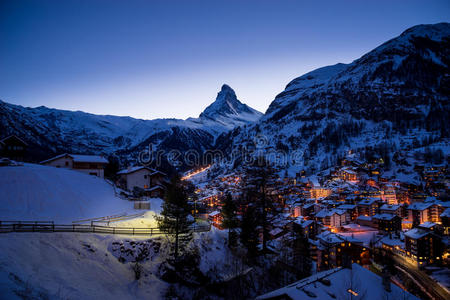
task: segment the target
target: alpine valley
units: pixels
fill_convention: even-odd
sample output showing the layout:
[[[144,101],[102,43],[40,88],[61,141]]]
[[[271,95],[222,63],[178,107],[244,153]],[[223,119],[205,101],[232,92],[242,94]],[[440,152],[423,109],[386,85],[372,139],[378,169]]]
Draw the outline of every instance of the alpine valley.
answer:
[[[265,149],[273,149],[285,152],[301,151],[302,159],[280,166],[290,172],[304,171],[313,173],[331,167],[351,149],[369,156],[379,156],[390,162],[400,163],[415,151],[449,151],[450,40],[450,23],[440,23],[432,25],[420,25],[410,28],[394,39],[390,40],[349,64],[338,64],[317,69],[291,81],[273,101],[264,115],[240,102],[231,87],[224,85],[213,103],[202,112],[198,118],[145,120],[52,109],[45,107],[29,108],[0,102],[0,131],[3,136],[14,134],[24,138],[32,150],[32,160],[37,161],[63,152],[115,155],[126,161],[132,161],[138,152],[151,144],[158,150],[173,150],[186,151],[190,149],[202,152],[208,149],[221,150],[228,154],[245,146],[251,147],[256,136],[263,136]],[[241,158],[237,157],[231,168],[239,167]]]

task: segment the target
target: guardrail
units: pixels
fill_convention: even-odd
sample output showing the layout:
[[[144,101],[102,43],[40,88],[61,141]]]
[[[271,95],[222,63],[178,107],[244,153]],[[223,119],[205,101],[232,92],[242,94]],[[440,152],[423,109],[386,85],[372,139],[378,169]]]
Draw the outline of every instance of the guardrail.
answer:
[[[90,225],[75,224],[67,225],[54,224],[52,221],[47,222],[31,221],[0,221],[0,233],[23,232],[69,232],[92,233],[117,234],[132,235],[147,235],[166,234],[169,232],[156,228],[139,228],[117,227]],[[211,224],[206,225],[197,225],[192,227],[192,232],[206,232],[211,230]]]

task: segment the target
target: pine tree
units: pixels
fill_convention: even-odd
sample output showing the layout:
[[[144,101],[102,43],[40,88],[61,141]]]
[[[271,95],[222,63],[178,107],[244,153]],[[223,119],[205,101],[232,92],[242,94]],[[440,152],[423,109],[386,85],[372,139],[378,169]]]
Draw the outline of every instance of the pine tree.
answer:
[[[262,227],[262,240],[264,253],[267,249],[267,240],[268,242],[271,223],[270,220],[280,213],[280,211],[277,206],[276,199],[272,193],[271,187],[272,187],[276,180],[276,174],[274,169],[268,161],[263,157],[258,157],[255,161],[246,168],[244,192],[247,203],[254,205],[258,225]]]
[[[237,208],[235,203],[234,202],[230,193],[227,193],[227,194],[223,202],[223,205],[221,213],[223,218],[222,225],[224,228],[228,229],[228,243],[229,247],[234,247],[236,244],[236,234],[235,229],[238,225],[238,222],[236,214]]]
[[[160,230],[165,232],[174,238],[174,246],[175,250],[174,253],[175,261],[177,261],[180,251],[181,253],[192,238],[192,231],[191,226],[194,222],[190,214],[191,209],[188,203],[188,196],[184,186],[181,183],[178,177],[174,177],[167,189],[166,192],[162,209],[161,216],[157,218],[158,226]]]
[[[302,278],[307,277],[311,275],[312,265],[312,261],[310,251],[310,245],[309,240],[304,234],[300,232],[301,233],[296,233],[296,237],[293,242],[294,262],[293,261],[294,267],[298,269],[299,274],[298,275]]]
[[[258,234],[257,227],[258,227],[255,208],[251,205],[249,205],[244,212],[241,224],[241,231],[240,238],[241,242],[247,250],[247,256],[251,258],[256,257],[257,251],[257,247],[259,242],[258,239]]]

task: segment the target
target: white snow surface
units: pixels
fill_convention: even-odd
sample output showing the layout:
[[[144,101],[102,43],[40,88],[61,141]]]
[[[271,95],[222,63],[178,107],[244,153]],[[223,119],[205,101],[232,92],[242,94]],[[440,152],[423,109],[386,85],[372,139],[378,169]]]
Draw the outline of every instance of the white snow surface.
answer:
[[[0,235],[0,299],[144,299],[162,299],[162,293],[166,288],[167,284],[154,275],[160,262],[158,258],[144,262],[145,275],[138,281],[135,280],[131,263],[122,264],[110,251],[110,247],[113,242],[121,242],[125,237],[107,235],[67,233],[11,233]],[[126,237],[126,240],[143,241],[142,238]]]
[[[116,197],[112,186],[103,179],[72,170],[31,164],[24,164],[24,166],[16,166],[0,167],[0,221],[53,221],[57,223],[69,224],[73,221],[108,216],[125,213],[130,214],[137,213],[131,202]]]

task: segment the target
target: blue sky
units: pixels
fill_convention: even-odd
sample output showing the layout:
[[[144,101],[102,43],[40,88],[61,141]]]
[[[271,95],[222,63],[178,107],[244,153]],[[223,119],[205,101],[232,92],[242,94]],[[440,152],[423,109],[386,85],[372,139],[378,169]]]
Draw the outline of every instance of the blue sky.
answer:
[[[0,0],[0,100],[31,107],[43,105],[54,108],[85,111],[100,114],[126,115],[146,119],[168,117],[184,118],[195,117],[214,100],[222,84],[226,83],[234,88],[240,100],[257,109],[264,112],[277,94],[281,92],[289,81],[315,68],[340,62],[348,63],[413,25],[450,21],[450,1],[307,1],[232,1],[171,1],[115,1],[97,0],[81,1],[65,0],[16,1]]]

